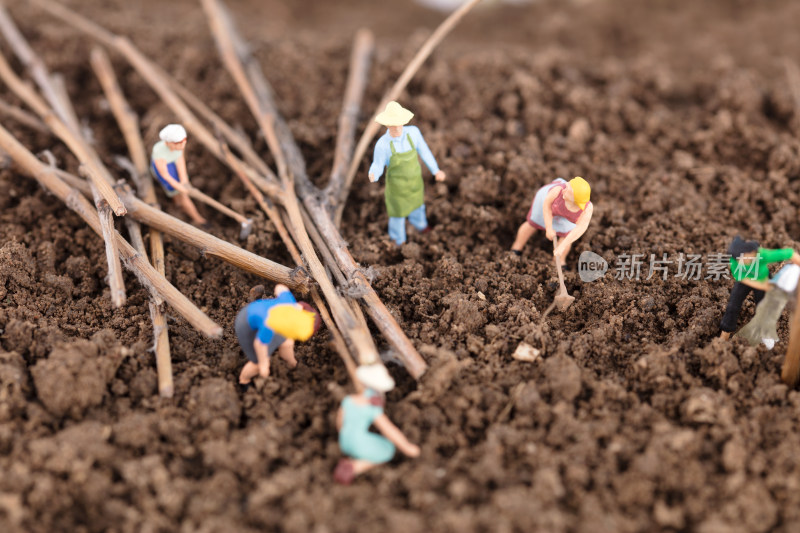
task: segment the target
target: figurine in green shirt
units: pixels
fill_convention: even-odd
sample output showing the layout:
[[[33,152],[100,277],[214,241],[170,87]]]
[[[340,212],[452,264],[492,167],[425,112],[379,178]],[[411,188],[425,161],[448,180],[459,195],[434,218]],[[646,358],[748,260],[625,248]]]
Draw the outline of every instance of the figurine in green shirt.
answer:
[[[771,249],[761,248],[757,241],[746,241],[737,235],[728,250],[730,257],[730,267],[732,275],[735,281],[727,307],[720,326],[721,332],[720,337],[727,340],[736,327],[740,311],[744,301],[752,290],[756,305],[764,298],[765,291],[769,291],[772,287],[769,282],[769,264],[790,260],[794,264],[800,265],[800,255],[791,248]]]

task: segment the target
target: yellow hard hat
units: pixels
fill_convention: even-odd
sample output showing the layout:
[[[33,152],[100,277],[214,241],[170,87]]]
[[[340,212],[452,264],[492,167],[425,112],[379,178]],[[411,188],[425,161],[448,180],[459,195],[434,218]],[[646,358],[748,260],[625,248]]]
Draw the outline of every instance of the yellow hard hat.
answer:
[[[314,331],[315,313],[309,312],[298,308],[291,304],[278,305],[271,308],[265,321],[266,325],[276,333],[284,337],[296,340],[304,341],[311,337]]]
[[[375,121],[380,124],[387,127],[394,126],[401,126],[407,124],[414,115],[412,112],[404,108],[397,101],[391,101],[386,106],[384,110],[375,117]]]
[[[591,187],[582,177],[576,177],[569,181],[569,183],[572,189],[575,203],[582,209],[585,209],[586,204],[590,201]]]

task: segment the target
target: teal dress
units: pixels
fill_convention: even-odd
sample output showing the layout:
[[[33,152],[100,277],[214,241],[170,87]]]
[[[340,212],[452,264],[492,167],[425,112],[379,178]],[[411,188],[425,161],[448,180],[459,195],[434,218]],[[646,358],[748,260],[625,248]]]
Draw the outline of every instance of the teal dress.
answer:
[[[353,459],[363,460],[377,464],[390,461],[395,456],[395,446],[387,439],[369,430],[374,420],[383,414],[383,408],[371,404],[363,405],[356,402],[349,396],[344,398],[341,405],[343,413],[343,423],[339,435],[339,445],[342,452]]]

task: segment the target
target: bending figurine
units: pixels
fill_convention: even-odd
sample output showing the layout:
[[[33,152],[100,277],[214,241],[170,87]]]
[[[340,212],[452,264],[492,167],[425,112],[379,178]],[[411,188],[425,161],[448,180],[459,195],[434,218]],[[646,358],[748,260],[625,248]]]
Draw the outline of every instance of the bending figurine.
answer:
[[[418,128],[414,126],[406,126],[414,114],[393,101],[388,103],[384,111],[378,114],[375,119],[379,124],[389,127],[387,131],[375,144],[373,161],[369,170],[369,178],[372,183],[378,181],[386,167],[385,203],[389,218],[388,233],[398,246],[406,242],[406,217],[421,234],[431,230],[427,220],[424,199],[424,185],[419,157],[421,157],[437,181],[444,181],[447,175],[439,168],[435,159]]]
[[[158,180],[167,196],[174,199],[175,203],[198,225],[205,225],[208,221],[201,216],[188,194],[189,181],[184,154],[187,141],[186,130],[179,124],[169,124],[160,131],[159,135],[160,141],[153,146],[151,157],[151,173]]]
[[[294,354],[294,340],[306,341],[319,328],[320,318],[310,305],[304,302],[298,303],[285,285],[277,284],[274,291],[275,298],[257,300],[249,304],[238,313],[235,322],[235,331],[242,350],[248,360],[239,375],[239,384],[244,392],[250,387],[252,380],[257,374],[264,378],[269,377],[271,356],[277,350],[279,356],[293,368],[298,364]]]
[[[553,241],[556,236],[562,239],[553,251],[563,265],[573,243],[585,233],[591,220],[593,209],[590,199],[591,189],[588,183],[581,177],[576,177],[568,182],[560,177],[537,191],[525,221],[519,228],[511,250],[516,256],[521,256],[522,250],[529,239],[535,234],[536,230],[544,230],[548,240]]]
[[[764,296],[765,291],[769,291],[772,287],[768,282],[769,274],[768,268],[769,264],[790,260],[793,264],[800,265],[800,255],[791,248],[773,249],[760,248],[758,241],[746,241],[737,235],[733,240],[729,248],[731,274],[735,282],[732,288],[730,298],[720,325],[721,332],[720,338],[729,339],[732,332],[735,331],[742,305],[749,294],[753,292],[755,303],[759,304]]]
[[[384,394],[394,387],[394,382],[382,364],[360,366],[357,370],[357,378],[365,388],[365,392],[344,397],[337,415],[337,426],[339,430],[339,443],[341,451],[350,458],[341,459],[334,472],[334,480],[341,484],[349,484],[358,475],[378,465],[389,461],[395,456],[395,446],[408,457],[417,457],[420,453],[419,447],[409,442],[405,436],[389,419],[383,412]],[[369,431],[372,424],[384,435],[379,435]]]

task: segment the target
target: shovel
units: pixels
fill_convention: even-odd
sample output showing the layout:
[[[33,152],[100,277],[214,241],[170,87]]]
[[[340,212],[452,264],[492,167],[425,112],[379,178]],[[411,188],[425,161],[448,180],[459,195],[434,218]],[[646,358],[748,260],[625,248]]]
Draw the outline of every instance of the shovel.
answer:
[[[559,293],[555,296],[554,303],[559,311],[565,311],[571,304],[575,298],[567,293],[567,289],[566,289],[561,265],[559,257],[556,254],[555,258],[555,262],[558,274],[560,287]],[[558,245],[558,239],[556,235],[554,238],[554,250]]]
[[[253,221],[227,207],[201,191],[191,186],[187,187],[189,196],[207,205],[232,218],[240,223],[241,227],[239,236],[240,240],[245,240],[252,230],[253,225]]]

